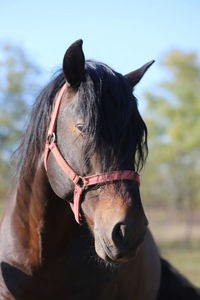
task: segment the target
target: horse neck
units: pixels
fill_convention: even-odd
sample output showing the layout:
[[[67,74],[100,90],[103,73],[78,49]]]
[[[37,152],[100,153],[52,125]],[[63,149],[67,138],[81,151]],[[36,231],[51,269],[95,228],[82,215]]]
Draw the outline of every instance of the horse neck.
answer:
[[[66,248],[78,227],[74,219],[74,217],[68,204],[61,199],[57,197],[51,188],[47,178],[46,172],[44,169],[42,160],[38,162],[36,167],[32,169],[28,169],[24,171],[24,176],[20,178],[16,188],[16,191],[11,200],[4,215],[3,226],[5,232],[5,223],[9,229],[10,235],[15,238],[11,240],[13,245],[9,245],[9,253],[14,252],[18,253],[9,256],[14,260],[15,264],[20,265],[31,272],[33,268],[38,268],[51,260],[52,257],[59,257]],[[17,246],[18,251],[15,250]]]

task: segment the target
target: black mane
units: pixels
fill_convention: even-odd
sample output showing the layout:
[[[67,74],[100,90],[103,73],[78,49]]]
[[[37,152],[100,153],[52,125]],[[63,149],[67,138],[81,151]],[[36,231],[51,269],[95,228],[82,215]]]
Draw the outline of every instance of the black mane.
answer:
[[[126,159],[126,156],[133,156],[133,169],[140,170],[144,164],[147,154],[147,129],[138,111],[136,98],[134,97],[126,79],[120,74],[114,71],[106,65],[92,61],[86,61],[85,67],[86,71],[85,79],[81,84],[79,88],[79,109],[83,116],[84,124],[86,135],[83,156],[86,163],[95,150],[100,156],[102,160],[102,171],[113,169],[121,162]],[[51,81],[41,92],[34,103],[26,130],[18,150],[17,168],[20,175],[26,166],[27,156],[29,163],[28,167],[30,168],[30,159],[32,167],[44,150],[47,129],[50,115],[54,99],[57,92],[65,82],[64,74],[62,72]]]
[[[147,145],[147,128],[138,111],[137,106],[137,100],[133,95],[128,82],[124,76],[114,71],[106,65],[98,62],[90,61],[86,61],[86,78],[79,88],[79,96],[80,110],[83,115],[83,119],[85,123],[85,131],[88,133],[85,140],[84,159],[88,161],[94,151],[99,154],[102,167],[102,171],[114,170],[119,168],[125,162],[127,157],[132,157],[132,168],[138,171],[142,168],[148,152]]]
[[[25,132],[21,140],[20,146],[18,148],[16,152],[16,159],[17,169],[19,176],[23,175],[23,171],[28,167],[30,168],[33,167],[38,158],[43,151],[45,146],[47,129],[52,108],[55,97],[58,90],[62,87],[65,82],[64,74],[61,73],[53,79],[40,93],[36,99],[29,116],[29,121],[26,128]]]

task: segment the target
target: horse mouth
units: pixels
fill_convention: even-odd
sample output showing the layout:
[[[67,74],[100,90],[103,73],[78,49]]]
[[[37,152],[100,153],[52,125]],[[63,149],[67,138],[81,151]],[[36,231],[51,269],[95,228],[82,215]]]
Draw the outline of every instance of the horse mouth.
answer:
[[[112,264],[118,264],[125,263],[129,261],[134,259],[138,252],[142,243],[140,243],[140,245],[135,246],[131,248],[127,247],[127,248],[120,249],[118,248],[113,244],[102,238],[97,238],[96,236],[95,241],[95,249],[98,256],[106,262]]]

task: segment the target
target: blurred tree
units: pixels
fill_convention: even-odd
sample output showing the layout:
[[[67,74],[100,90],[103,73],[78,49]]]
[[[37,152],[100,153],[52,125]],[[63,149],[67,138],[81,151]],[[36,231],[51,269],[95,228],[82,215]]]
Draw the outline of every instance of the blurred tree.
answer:
[[[37,76],[39,72],[39,68],[31,62],[22,48],[14,45],[2,44],[0,47],[0,201],[6,197],[11,180],[9,164],[10,155],[16,147],[22,132],[23,126],[31,98],[30,97],[36,89],[37,85]]]
[[[178,209],[186,209],[189,223],[191,222],[191,215],[193,210],[200,205],[200,106],[200,64],[196,53],[183,53],[177,50],[172,50],[164,59],[161,64],[168,70],[169,75],[169,79],[159,84],[156,92],[150,93],[146,93],[147,105],[145,113],[149,132],[149,144],[150,154],[144,174],[143,193],[144,198],[156,204],[167,203],[175,203]]]

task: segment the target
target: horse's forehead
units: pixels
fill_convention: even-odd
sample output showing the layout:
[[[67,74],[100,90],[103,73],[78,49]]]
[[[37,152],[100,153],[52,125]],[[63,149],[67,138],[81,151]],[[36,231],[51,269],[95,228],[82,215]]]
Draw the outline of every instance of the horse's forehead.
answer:
[[[76,105],[78,101],[78,91],[74,91],[69,85],[67,85],[63,95],[62,98],[60,106],[60,110],[61,112],[67,108],[69,104]]]

